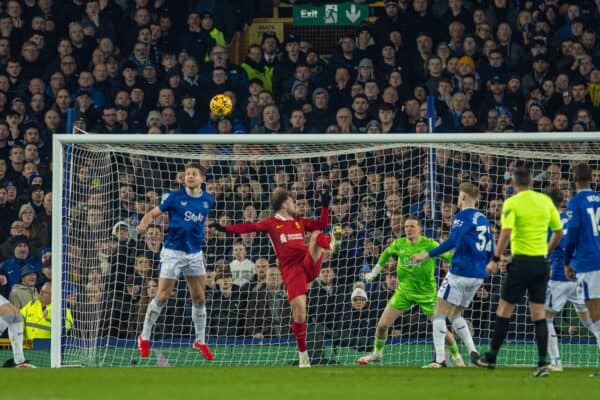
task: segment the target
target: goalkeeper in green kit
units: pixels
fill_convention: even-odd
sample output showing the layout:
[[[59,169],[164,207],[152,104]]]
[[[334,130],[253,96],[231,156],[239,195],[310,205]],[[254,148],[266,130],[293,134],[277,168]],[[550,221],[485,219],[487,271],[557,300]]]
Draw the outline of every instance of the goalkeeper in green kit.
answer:
[[[373,353],[359,358],[358,363],[364,365],[382,360],[383,349],[387,339],[389,329],[397,318],[410,309],[416,304],[431,321],[437,301],[437,287],[435,275],[435,260],[430,258],[418,263],[414,263],[410,260],[412,255],[428,251],[437,247],[438,243],[433,239],[422,236],[422,229],[420,220],[415,217],[407,217],[404,227],[406,236],[395,240],[391,245],[384,250],[372,272],[365,274],[365,279],[370,282],[377,277],[389,259],[394,255],[397,259],[397,269],[398,285],[393,296],[389,300],[378,322],[377,326]],[[446,343],[456,366],[465,366],[452,333],[447,332]],[[439,257],[450,262],[452,257],[450,253],[444,253]]]

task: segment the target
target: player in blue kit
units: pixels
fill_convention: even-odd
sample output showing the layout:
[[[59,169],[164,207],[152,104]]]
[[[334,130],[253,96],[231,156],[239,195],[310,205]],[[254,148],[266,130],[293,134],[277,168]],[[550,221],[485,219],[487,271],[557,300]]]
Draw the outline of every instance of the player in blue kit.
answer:
[[[591,168],[586,164],[578,164],[572,169],[577,193],[571,199],[567,205],[567,214],[568,218],[565,245],[565,274],[568,279],[572,280],[576,279],[583,296],[586,305],[589,311],[592,322],[590,330],[596,338],[598,346],[600,346],[600,193],[592,190],[590,186],[592,175]],[[600,372],[596,372],[593,376],[600,376]]]
[[[565,240],[564,236],[560,243],[554,250],[549,253],[549,258],[551,265],[551,273],[547,293],[545,306],[546,310],[546,318],[548,329],[548,353],[551,358],[551,370],[557,372],[563,371],[559,351],[557,334],[554,325],[554,318],[556,314],[561,312],[568,301],[572,303],[582,324],[587,328],[590,329],[592,323],[590,319],[589,313],[576,283],[568,280],[565,274],[565,260],[564,256]],[[568,220],[567,215],[564,209],[564,194],[559,188],[552,188],[547,193],[560,212],[561,222],[565,228]]]
[[[493,254],[493,237],[490,230],[490,223],[486,216],[475,208],[479,195],[478,187],[470,183],[462,183],[459,188],[458,206],[461,211],[456,214],[448,240],[426,253],[420,253],[412,256],[413,262],[419,262],[429,257],[436,257],[454,248],[450,272],[446,276],[438,291],[438,299],[433,318],[433,338],[435,350],[435,360],[423,368],[437,368],[446,367],[444,343],[447,330],[446,321],[447,317],[451,322],[453,329],[467,347],[473,360],[478,359],[479,355],[475,347],[471,333],[468,326],[462,316],[463,310],[470,306],[472,300],[487,276],[486,266]]]
[[[207,360],[212,361],[214,357],[205,341],[206,316],[205,295],[206,274],[202,249],[205,235],[204,223],[207,216],[214,205],[214,198],[202,190],[201,186],[205,179],[203,167],[196,163],[190,163],[186,165],[184,179],[184,188],[169,193],[158,206],[146,213],[139,223],[137,230],[140,234],[144,234],[153,220],[163,213],[168,213],[169,219],[169,225],[161,254],[158,290],[155,298],[149,303],[146,313],[142,332],[138,339],[138,351],[142,357],[148,357],[150,353],[150,339],[152,330],[160,314],[172,292],[176,281],[181,273],[185,276],[192,301],[192,319],[195,329],[196,337],[193,345],[202,355]]]

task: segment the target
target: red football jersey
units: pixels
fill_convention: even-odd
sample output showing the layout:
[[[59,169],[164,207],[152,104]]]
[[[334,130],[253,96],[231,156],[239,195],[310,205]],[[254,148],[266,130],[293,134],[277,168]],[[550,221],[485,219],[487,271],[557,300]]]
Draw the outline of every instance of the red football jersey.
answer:
[[[305,232],[309,232],[317,230],[324,230],[327,226],[329,222],[329,208],[322,208],[319,221],[300,217],[286,219],[278,214],[268,217],[260,221],[253,223],[234,224],[226,227],[227,232],[239,234],[253,232],[264,232],[268,234],[274,247],[276,255],[281,267],[297,264],[302,264],[307,250],[305,242]]]

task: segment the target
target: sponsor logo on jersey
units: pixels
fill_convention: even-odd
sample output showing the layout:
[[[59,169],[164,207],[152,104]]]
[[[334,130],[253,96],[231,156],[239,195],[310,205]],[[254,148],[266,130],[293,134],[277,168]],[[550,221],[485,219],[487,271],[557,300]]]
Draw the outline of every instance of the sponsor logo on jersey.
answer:
[[[191,221],[195,222],[199,222],[203,221],[204,217],[202,214],[196,214],[189,210],[184,213],[184,220],[187,222]]]
[[[280,243],[287,243],[287,239],[285,234],[283,232],[280,236]]]

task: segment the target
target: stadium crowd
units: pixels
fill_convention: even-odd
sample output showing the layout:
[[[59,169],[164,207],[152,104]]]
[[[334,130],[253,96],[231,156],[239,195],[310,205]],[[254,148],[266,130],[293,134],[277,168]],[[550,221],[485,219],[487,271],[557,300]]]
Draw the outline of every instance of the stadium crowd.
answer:
[[[98,133],[350,133],[427,132],[425,97],[435,96],[437,132],[594,131],[600,122],[600,45],[597,37],[600,24],[600,1],[474,1],[384,0],[384,15],[339,38],[334,54],[322,54],[306,39],[288,33],[282,42],[275,34],[265,33],[260,42],[250,45],[240,66],[228,60],[227,45],[247,29],[253,17],[270,14],[271,1],[212,1],[118,0],[9,0],[0,4],[0,292],[20,307],[37,299],[51,274],[51,135],[66,130],[68,108],[74,107],[76,127]],[[397,152],[277,162],[205,162],[208,171],[206,189],[218,199],[213,221],[252,221],[268,211],[268,193],[280,185],[294,192],[301,210],[311,215],[315,190],[326,185],[333,191],[332,222],[345,228],[341,253],[328,261],[309,292],[312,344],[327,336],[344,345],[364,349],[373,333],[375,320],[396,285],[393,268],[374,284],[357,284],[390,240],[402,234],[404,216],[411,214],[424,218],[425,233],[441,240],[447,235],[455,209],[452,188],[466,178],[478,182],[484,196],[481,207],[496,224],[508,189],[504,177],[515,161],[441,150],[437,155],[438,183],[442,188],[437,221],[428,220],[426,159],[423,151],[407,148]],[[73,333],[87,330],[85,314],[101,307],[106,315],[103,334],[133,338],[140,329],[146,306],[156,290],[157,267],[165,223],[157,223],[141,238],[133,233],[142,212],[158,204],[161,194],[176,182],[177,162],[162,170],[150,159],[132,155],[119,161],[118,195],[114,200],[95,188],[99,178],[92,164],[79,166],[74,178],[85,196],[77,198],[70,215],[71,228],[88,242],[70,244],[65,275],[68,303],[74,314]],[[248,234],[232,240],[208,229],[206,257],[211,277],[208,290],[209,336],[277,337],[290,335],[281,328],[289,326],[290,313],[270,245],[264,237]],[[471,316],[476,336],[488,337],[491,315],[499,295],[499,276],[493,276],[480,292]],[[164,337],[189,334],[185,297],[171,300],[155,333]],[[569,189],[568,165],[539,165],[538,187]],[[394,336],[425,335],[427,322],[417,311],[398,321]],[[210,114],[207,105],[212,95],[224,92],[234,100],[234,112],[225,119]],[[562,334],[574,334],[568,321]],[[227,150],[235,157],[236,146]]]

